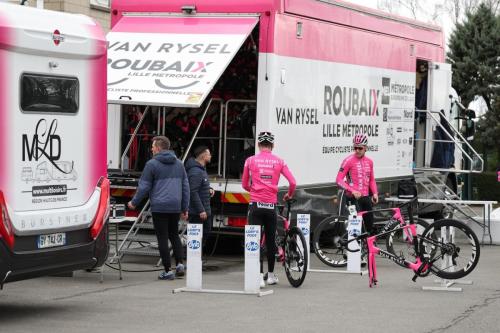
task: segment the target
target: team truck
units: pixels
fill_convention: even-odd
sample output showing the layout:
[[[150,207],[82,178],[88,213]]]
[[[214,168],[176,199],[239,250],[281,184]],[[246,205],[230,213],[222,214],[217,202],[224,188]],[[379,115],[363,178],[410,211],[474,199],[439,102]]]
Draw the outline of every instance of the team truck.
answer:
[[[234,231],[246,223],[246,213],[249,196],[240,186],[244,159],[256,153],[256,132],[272,131],[276,138],[274,151],[287,162],[298,183],[296,211],[311,214],[312,226],[337,211],[337,188],[335,180],[341,161],[352,152],[352,138],[355,133],[366,133],[369,138],[368,155],[374,160],[376,180],[381,194],[396,194],[399,180],[415,177],[429,179],[425,174],[437,175],[442,189],[457,192],[456,173],[481,170],[480,163],[469,163],[469,169],[464,168],[462,154],[470,161],[474,160],[473,150],[460,136],[454,98],[450,99],[451,67],[446,63],[442,28],[340,1],[326,0],[196,0],[190,1],[114,0],[111,9],[111,31],[108,35],[108,164],[113,199],[124,203],[133,195],[140,172],[149,157],[151,138],[156,135],[168,135],[178,156],[185,160],[196,146],[204,144],[212,150],[213,159],[208,168],[211,183],[217,192],[212,201],[216,230]],[[421,207],[420,213],[442,214],[441,206]],[[439,141],[435,135],[438,130],[444,134]],[[446,156],[446,161],[438,161],[440,156]]]
[[[109,184],[106,167],[106,99],[106,42],[104,33],[98,24],[86,16],[69,14],[10,4],[0,3],[0,90],[2,94],[0,106],[0,288],[7,282],[95,267],[103,264],[108,254],[107,218],[109,210]]]

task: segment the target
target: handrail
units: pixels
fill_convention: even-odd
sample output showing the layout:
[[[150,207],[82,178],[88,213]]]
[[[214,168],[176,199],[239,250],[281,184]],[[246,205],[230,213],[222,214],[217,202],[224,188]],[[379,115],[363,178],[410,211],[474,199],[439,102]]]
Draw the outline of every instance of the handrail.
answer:
[[[182,158],[182,162],[184,163],[187,157],[194,142],[204,120],[213,101],[218,101],[222,102],[222,100],[218,98],[211,98],[208,103],[204,111],[202,116],[199,121],[196,129],[185,152],[183,157]]]
[[[129,150],[132,144],[132,143],[136,136],[150,108],[148,105],[144,111],[144,112],[129,141],[126,147],[124,152],[121,157],[120,164],[121,171],[124,172],[124,161],[125,157]]]
[[[256,104],[257,100],[239,99],[230,99],[226,101],[224,108],[224,151],[223,156],[224,160],[223,171],[222,175],[224,179],[226,178],[226,174],[227,154],[227,115],[228,107],[230,103],[252,103]]]
[[[223,135],[223,125],[224,107],[224,103],[220,103],[219,122],[219,140],[218,159],[218,171],[217,176],[221,176],[222,175],[221,171],[222,163],[222,155]]]
[[[470,163],[470,170],[460,170],[466,172],[474,172],[479,173],[483,171],[484,166],[484,162],[482,158],[456,128],[444,117],[437,118],[434,114],[436,113],[441,115],[442,113],[439,111],[425,110],[418,110],[417,108],[416,112],[425,113],[429,115],[451,140],[450,142],[454,142],[456,147],[466,156]],[[465,144],[472,154],[480,160],[481,164],[480,170],[474,170],[474,160],[467,151],[462,148],[461,144]],[[461,141],[456,140],[450,133],[441,123],[441,119],[444,119],[449,126],[452,130],[461,140]],[[443,140],[423,139],[416,139],[416,141],[425,141],[448,142]],[[420,170],[422,171],[434,169],[425,167],[423,168],[415,168],[415,170]],[[444,170],[439,168],[433,168],[442,170]]]

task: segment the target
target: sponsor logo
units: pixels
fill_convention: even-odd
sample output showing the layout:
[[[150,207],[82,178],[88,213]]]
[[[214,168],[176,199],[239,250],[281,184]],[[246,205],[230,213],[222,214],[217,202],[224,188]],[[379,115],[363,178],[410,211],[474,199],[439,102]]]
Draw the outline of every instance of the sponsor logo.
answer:
[[[348,235],[354,237],[356,237],[360,235],[361,234],[359,230],[355,229],[351,229],[353,230],[349,230]]]
[[[65,38],[64,36],[60,34],[59,30],[56,29],[53,33],[52,35],[52,39],[55,45],[57,46],[62,42],[66,39]]]
[[[404,257],[400,257],[387,253],[383,252],[385,251],[381,251],[377,254],[380,256],[389,259],[393,261],[401,266],[406,267],[406,263]]]
[[[270,209],[274,209],[275,205],[271,203],[265,203],[257,202],[257,208]]]
[[[389,105],[390,103],[390,78],[383,77],[382,80],[382,99],[381,103],[384,105]]]
[[[352,115],[355,116],[379,116],[378,101],[380,90],[363,88],[335,86],[334,87],[325,85],[324,90],[324,114],[333,115],[331,114],[339,115],[342,113],[346,116]]]
[[[51,185],[47,186],[33,186],[32,189],[32,196],[34,197],[45,196],[62,195],[66,195],[67,193],[67,185]]]
[[[309,234],[309,228],[303,227],[301,225],[300,229],[304,236],[310,235]]]
[[[246,246],[247,251],[254,252],[256,252],[257,251],[259,247],[258,243],[254,241],[251,241],[247,243]]]
[[[70,174],[73,172],[74,162],[66,162],[69,164],[64,166],[60,163],[57,163],[61,156],[61,137],[56,134],[57,128],[57,119],[54,119],[49,126],[46,119],[40,119],[36,125],[33,137],[30,139],[28,134],[22,134],[22,161],[37,161],[44,156],[52,165],[58,171],[63,174]]]
[[[412,119],[413,117],[413,111],[410,111],[404,110],[404,118]]]
[[[201,242],[197,240],[193,240],[189,241],[187,245],[188,247],[189,248],[193,250],[199,249],[201,246]]]

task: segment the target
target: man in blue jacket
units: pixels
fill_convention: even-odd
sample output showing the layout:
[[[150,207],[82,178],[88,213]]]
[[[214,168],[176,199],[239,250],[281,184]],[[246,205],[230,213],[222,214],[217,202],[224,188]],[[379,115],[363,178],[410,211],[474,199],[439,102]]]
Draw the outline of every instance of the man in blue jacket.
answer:
[[[190,158],[185,165],[189,181],[190,193],[189,222],[194,223],[203,224],[203,239],[205,244],[211,228],[212,219],[210,203],[210,199],[214,192],[210,185],[208,175],[206,169],[206,165],[211,161],[211,154],[209,149],[205,146],[201,146],[194,149],[195,158]]]
[[[154,226],[160,254],[165,271],[160,273],[158,278],[164,280],[171,280],[184,275],[183,254],[182,247],[178,232],[178,224],[180,216],[184,220],[188,218],[189,196],[189,185],[185,170],[181,162],[170,149],[170,140],[164,136],[153,137],[152,148],[153,158],[146,163],[135,195],[128,205],[129,209],[135,209],[145,197],[149,195]],[[170,270],[170,253],[168,247],[168,238],[173,245],[174,254],[176,261],[176,268],[175,273]]]

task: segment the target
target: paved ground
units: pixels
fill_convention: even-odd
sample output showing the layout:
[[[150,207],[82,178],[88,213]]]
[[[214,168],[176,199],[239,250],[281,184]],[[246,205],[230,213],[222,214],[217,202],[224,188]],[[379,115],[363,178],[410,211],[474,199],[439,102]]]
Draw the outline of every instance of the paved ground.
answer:
[[[273,286],[274,294],[259,298],[255,296],[173,293],[172,289],[184,286],[185,280],[157,281],[157,272],[137,273],[124,273],[124,280],[118,281],[116,271],[105,270],[105,281],[100,285],[98,273],[77,272],[73,278],[51,277],[8,284],[0,294],[0,332],[7,332],[177,332],[366,332],[500,332],[500,247],[486,246],[481,248],[481,258],[478,267],[469,277],[475,284],[463,287],[463,292],[440,292],[422,291],[420,287],[433,284],[433,276],[411,282],[411,273],[384,259],[379,259],[379,286],[369,289],[367,276],[317,273],[309,273],[303,286],[298,289],[290,287],[281,268],[279,269],[280,285]],[[204,273],[204,287],[216,289],[243,289],[243,264],[239,257],[220,257],[210,263],[218,266],[218,270]],[[126,268],[151,269],[155,259],[146,264],[128,263]],[[316,261],[313,266],[326,269]]]

